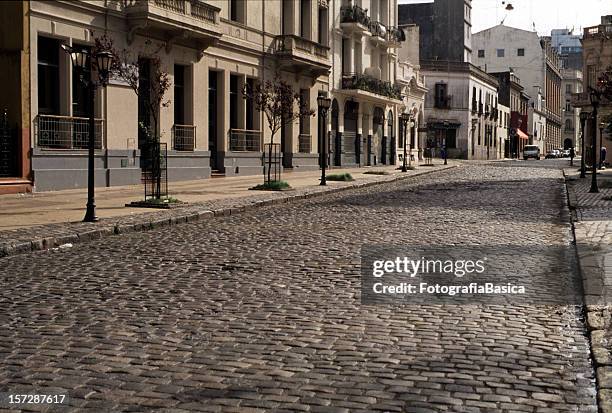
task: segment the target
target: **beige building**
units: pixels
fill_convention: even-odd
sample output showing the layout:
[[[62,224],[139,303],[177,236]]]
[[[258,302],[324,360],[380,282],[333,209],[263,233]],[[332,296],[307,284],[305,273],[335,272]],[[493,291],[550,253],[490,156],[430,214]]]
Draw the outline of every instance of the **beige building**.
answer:
[[[412,42],[418,42],[418,31],[397,28],[397,0],[334,0],[329,2],[332,14],[331,41],[333,60],[330,80],[333,99],[331,117],[331,149],[333,166],[376,165],[397,164],[402,154],[402,132],[399,127],[399,113],[410,110],[415,119],[406,134],[411,141],[413,151],[418,151],[417,133],[419,122],[422,117],[422,103],[425,91],[423,79],[418,70],[418,43],[416,43],[416,60],[414,60],[414,51],[398,52]]]
[[[561,89],[563,106],[563,145],[564,149],[574,147],[577,153],[580,153],[580,109],[576,107],[572,104],[572,95],[583,91],[582,80],[582,71],[573,69],[562,69],[562,82]]]
[[[584,84],[584,92],[574,96],[574,106],[578,107],[585,112],[592,113],[592,107],[589,100],[588,87],[595,86],[602,72],[612,65],[612,15],[602,16],[600,25],[585,28],[582,40],[584,64],[583,68]],[[591,160],[590,149],[592,144],[593,134],[597,138],[598,153],[600,148],[600,141],[607,150],[607,156],[605,161],[608,165],[612,163],[612,134],[601,127],[601,122],[612,123],[612,102],[603,100],[598,109],[597,128],[593,131],[592,120],[588,118],[585,130],[585,148],[587,152],[587,161]],[[597,160],[601,154],[597,153]]]
[[[92,111],[96,119],[95,136],[96,147],[95,174],[97,187],[139,183],[149,162],[146,128],[159,128],[161,142],[167,145],[168,180],[205,179],[213,174],[226,176],[262,173],[262,148],[272,138],[264,114],[257,111],[253,101],[243,98],[242,88],[280,76],[288,82],[313,111],[317,109],[317,94],[324,90],[334,99],[324,129],[319,116],[303,116],[281,130],[273,140],[280,145],[283,169],[303,170],[319,168],[320,131],[326,132],[330,166],[397,164],[400,160],[400,112],[410,112],[414,118],[407,133],[414,151],[420,150],[418,132],[423,122],[424,77],[419,72],[417,43],[398,53],[407,40],[418,43],[418,32],[411,28],[397,29],[397,0],[123,0],[29,1],[29,20],[24,18],[24,49],[30,56],[31,69],[26,72],[24,104],[25,143],[29,182],[39,191],[86,186],[87,166],[88,119]],[[137,66],[140,91],[153,89],[157,71],[167,72],[171,83],[156,117],[147,106],[147,93],[136,93],[123,79],[111,78],[108,86],[97,90],[93,107],[63,45],[88,49],[102,36],[112,39],[114,48]]]
[[[268,1],[218,0],[201,1],[151,0],[107,1],[32,1],[30,13],[31,81],[32,169],[36,190],[45,190],[85,186],[86,179],[86,119],[91,110],[67,54],[61,48],[62,44],[84,47],[91,46],[95,38],[105,34],[112,39],[117,50],[129,50],[133,58],[138,60],[140,86],[147,88],[157,68],[153,67],[156,57],[160,62],[159,69],[169,74],[172,85],[164,98],[169,104],[160,108],[158,120],[161,140],[168,147],[168,179],[173,180],[207,178],[213,173],[228,175],[262,173],[261,146],[271,138],[264,118],[241,93],[245,85],[266,81],[278,75],[286,79],[315,111],[318,90],[329,90],[328,75],[331,65],[329,34],[330,5],[324,0]],[[139,125],[151,123],[144,95],[139,96],[120,79],[112,79],[108,87],[98,92],[94,109],[97,120],[96,184],[100,186],[139,183],[144,162],[143,147],[147,139]],[[281,145],[283,167],[301,169],[318,168],[317,116],[300,118],[274,138]]]

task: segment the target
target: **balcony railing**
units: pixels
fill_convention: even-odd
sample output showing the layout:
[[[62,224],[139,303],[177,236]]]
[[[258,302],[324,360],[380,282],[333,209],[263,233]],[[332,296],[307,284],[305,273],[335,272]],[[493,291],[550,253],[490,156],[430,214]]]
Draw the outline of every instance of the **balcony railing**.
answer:
[[[230,129],[229,134],[230,141],[229,150],[236,152],[261,152],[261,131],[256,130],[234,129]]]
[[[307,57],[314,57],[322,59],[329,59],[329,47],[320,44],[304,38],[294,35],[278,35],[274,40],[273,49],[275,54],[281,54],[294,55],[301,54]]]
[[[310,153],[311,151],[311,144],[312,136],[308,134],[300,134],[298,138],[298,151],[301,153]]]
[[[196,127],[192,125],[186,125],[174,124],[172,130],[173,146],[174,150],[179,151],[194,151],[195,147],[196,137]]]
[[[372,35],[372,36],[381,38],[386,39],[387,37],[387,30],[386,26],[379,22],[375,21],[371,21],[369,25],[369,30]]]
[[[34,123],[35,127],[36,146],[40,148],[55,149],[77,149],[79,150],[88,149],[89,139],[89,118],[48,115],[38,115]],[[104,140],[104,119],[95,119],[95,149],[102,149]]]
[[[395,85],[388,81],[383,81],[374,77],[362,74],[345,74],[342,78],[342,89],[356,89],[365,91],[388,97],[393,99],[402,100],[401,88],[399,85]]]
[[[174,13],[212,24],[219,24],[219,13],[220,9],[216,7],[206,3],[201,0],[123,0],[123,7],[126,11],[131,12],[138,10],[143,10],[150,11],[151,6]]]
[[[406,37],[404,31],[395,27],[387,27],[387,41],[390,43],[397,44],[406,40]]]
[[[357,23],[369,28],[371,21],[367,14],[367,11],[359,6],[355,5],[350,6],[345,6],[341,7],[341,23]]]

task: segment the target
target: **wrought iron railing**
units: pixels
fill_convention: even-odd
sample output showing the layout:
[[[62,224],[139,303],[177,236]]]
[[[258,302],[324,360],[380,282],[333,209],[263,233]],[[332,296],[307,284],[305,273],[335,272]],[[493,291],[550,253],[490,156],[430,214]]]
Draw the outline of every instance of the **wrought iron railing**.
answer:
[[[177,151],[194,151],[195,147],[196,137],[196,127],[192,125],[185,125],[175,124],[172,129],[173,149]]]
[[[230,141],[229,150],[237,152],[261,152],[261,131],[256,130],[234,129],[229,129],[229,135]]]
[[[312,136],[308,134],[300,134],[298,138],[298,149],[300,153],[310,153],[311,151],[311,144]]]
[[[387,35],[387,30],[386,26],[381,23],[377,21],[371,21],[369,25],[369,30],[372,35],[372,36],[386,39]]]
[[[345,74],[342,78],[342,89],[358,89],[399,100],[402,100],[401,87],[388,81],[383,81],[374,77],[363,74]]]
[[[36,146],[41,148],[56,149],[87,149],[89,141],[89,118],[48,115],[38,115],[34,123],[36,140]],[[96,149],[102,149],[104,140],[104,119],[95,119],[95,139],[94,144]]]
[[[392,43],[398,43],[402,42],[406,40],[406,37],[404,31],[396,27],[387,27],[387,41],[388,41]]]
[[[369,27],[371,21],[367,14],[367,11],[359,6],[355,5],[341,7],[341,23],[358,23],[363,25]]]

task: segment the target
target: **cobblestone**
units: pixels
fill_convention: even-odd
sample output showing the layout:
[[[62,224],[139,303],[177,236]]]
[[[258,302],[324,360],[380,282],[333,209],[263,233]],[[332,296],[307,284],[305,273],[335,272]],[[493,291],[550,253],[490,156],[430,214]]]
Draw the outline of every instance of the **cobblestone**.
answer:
[[[160,407],[191,411],[324,411],[487,412],[534,411],[538,408],[584,412],[596,409],[595,384],[583,316],[578,305],[546,306],[531,301],[510,305],[476,305],[370,306],[360,304],[360,245],[420,242],[428,245],[571,246],[562,172],[556,168],[517,167],[512,164],[491,165],[482,163],[419,177],[249,210],[182,225],[83,242],[65,250],[35,252],[0,258],[0,306],[0,393],[20,384],[42,393],[59,378],[69,380],[68,394],[81,411],[125,411]],[[559,263],[552,259],[537,263],[555,282],[574,283],[577,276],[575,262]]]

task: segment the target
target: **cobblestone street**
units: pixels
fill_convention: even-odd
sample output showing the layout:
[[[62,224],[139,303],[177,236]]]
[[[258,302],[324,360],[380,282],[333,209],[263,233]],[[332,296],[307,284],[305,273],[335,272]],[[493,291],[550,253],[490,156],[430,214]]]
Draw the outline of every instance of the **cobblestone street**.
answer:
[[[456,168],[399,181],[256,209],[240,214],[82,243],[70,248],[10,256],[0,259],[0,394],[69,394],[64,405],[18,405],[23,409],[58,411],[187,411],[238,412],[261,411],[348,412],[370,411],[409,412],[597,412],[596,387],[581,306],[546,306],[533,301],[510,305],[472,305],[367,306],[360,303],[360,248],[364,244],[470,245],[567,248],[573,243],[562,170],[553,161],[462,164]],[[552,281],[581,286],[576,261],[556,262],[538,261]]]

